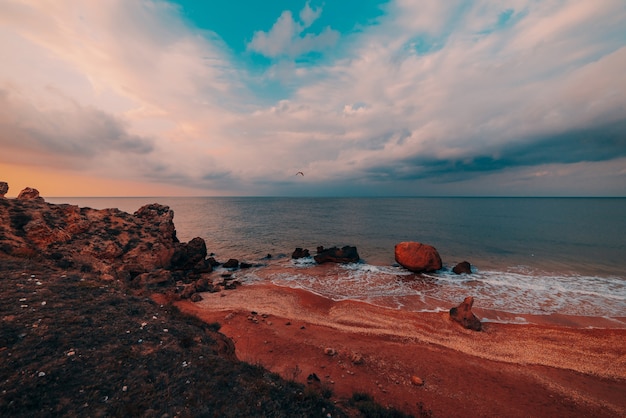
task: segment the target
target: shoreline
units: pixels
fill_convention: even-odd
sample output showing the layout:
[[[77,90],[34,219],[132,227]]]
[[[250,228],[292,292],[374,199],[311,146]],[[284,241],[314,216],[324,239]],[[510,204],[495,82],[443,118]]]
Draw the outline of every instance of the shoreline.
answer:
[[[626,312],[618,310],[617,315],[591,315],[574,313],[577,300],[567,300],[565,295],[556,296],[562,300],[547,301],[553,303],[545,314],[528,312],[520,313],[489,306],[500,296],[505,296],[505,303],[517,304],[516,295],[488,295],[486,300],[481,297],[483,290],[464,283],[483,280],[480,276],[453,275],[449,274],[438,278],[432,275],[423,276],[398,269],[385,271],[396,266],[383,266],[367,264],[346,269],[343,265],[326,264],[316,265],[302,265],[285,263],[284,258],[250,270],[241,270],[233,272],[233,277],[247,285],[266,284],[309,292],[335,302],[350,301],[362,302],[378,307],[408,312],[425,313],[447,313],[451,307],[456,306],[467,296],[475,297],[474,313],[486,323],[492,323],[522,325],[550,325],[579,328],[626,329]],[[609,313],[610,307],[606,306],[602,313]],[[533,295],[521,295],[520,298],[529,298]],[[564,313],[558,312],[559,308],[564,309]],[[224,270],[225,274],[230,274],[229,270]],[[529,310],[538,310],[536,306]]]
[[[172,302],[182,311],[191,314],[209,323],[217,322],[222,325],[221,331],[235,342],[236,355],[242,360],[260,365],[287,378],[307,384],[307,377],[313,373],[339,397],[348,398],[358,391],[371,394],[377,402],[419,416],[423,404],[431,409],[434,416],[450,416],[462,411],[472,411],[477,416],[523,416],[531,412],[546,416],[617,416],[626,414],[626,401],[621,395],[626,389],[626,328],[587,328],[588,323],[579,319],[559,316],[539,324],[508,324],[485,322],[483,332],[469,331],[450,320],[447,313],[409,312],[381,307],[358,301],[335,301],[307,291],[264,283],[243,285],[235,290],[203,294],[201,302],[179,301]],[[166,295],[153,295],[158,303],[168,303]],[[413,377],[417,377],[425,383],[417,386]]]

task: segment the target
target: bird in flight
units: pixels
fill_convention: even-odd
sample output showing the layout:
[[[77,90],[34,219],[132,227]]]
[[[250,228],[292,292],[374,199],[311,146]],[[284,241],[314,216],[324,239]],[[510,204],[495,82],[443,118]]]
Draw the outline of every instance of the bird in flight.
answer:
[[[296,177],[298,175],[304,176],[304,173],[300,171],[296,173]]]

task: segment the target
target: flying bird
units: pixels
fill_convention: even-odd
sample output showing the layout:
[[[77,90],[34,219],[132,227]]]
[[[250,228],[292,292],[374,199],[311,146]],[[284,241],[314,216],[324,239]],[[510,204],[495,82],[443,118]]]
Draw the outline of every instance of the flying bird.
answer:
[[[304,173],[300,171],[296,173],[296,177],[298,175],[304,176]]]

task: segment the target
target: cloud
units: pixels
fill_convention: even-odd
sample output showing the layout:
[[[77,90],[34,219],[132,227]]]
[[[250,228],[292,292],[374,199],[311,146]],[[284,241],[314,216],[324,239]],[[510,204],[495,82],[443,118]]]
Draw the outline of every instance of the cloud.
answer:
[[[0,48],[5,52],[0,70],[1,160],[37,154],[41,164],[75,167],[80,171],[189,187],[220,194],[403,194],[461,190],[525,191],[539,179],[558,179],[563,189],[584,175],[600,184],[603,177],[590,175],[592,169],[602,174],[616,193],[624,190],[614,174],[615,161],[624,161],[626,100],[626,42],[623,31],[626,13],[620,0],[603,0],[596,2],[515,0],[503,5],[488,1],[390,1],[374,24],[342,36],[330,27],[321,30],[325,10],[306,4],[296,17],[285,10],[267,33],[257,28],[247,50],[264,55],[270,64],[266,71],[245,67],[246,59],[236,56],[215,33],[188,26],[176,6],[165,1],[47,2],[13,0],[0,3]],[[304,62],[304,56],[333,48],[320,62]],[[294,183],[293,172],[306,171],[306,177]]]
[[[284,11],[280,16],[276,22],[268,32],[256,31],[248,45],[248,50],[258,53],[270,58],[283,57],[294,58],[312,52],[319,52],[335,45],[339,38],[339,33],[327,26],[320,34],[303,33],[320,16],[322,11],[321,7],[316,9],[312,9],[308,2],[300,13],[300,22],[295,21],[290,11]]]
[[[65,165],[67,161],[80,161],[80,165],[89,164],[89,160],[93,159],[104,154],[117,153],[125,154],[130,153],[143,155],[148,154],[153,150],[152,139],[128,133],[128,124],[115,116],[89,106],[83,106],[54,91],[47,92],[58,97],[63,106],[52,108],[38,106],[32,101],[20,96],[19,92],[9,88],[0,89],[0,141],[3,145],[3,154],[0,158],[6,162],[15,161],[15,153],[32,156],[36,155],[50,162],[62,159]]]

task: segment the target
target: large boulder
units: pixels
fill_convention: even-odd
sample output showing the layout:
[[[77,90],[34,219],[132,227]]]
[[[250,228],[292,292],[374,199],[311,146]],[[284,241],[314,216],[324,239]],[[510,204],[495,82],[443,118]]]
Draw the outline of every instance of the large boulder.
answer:
[[[417,242],[401,242],[395,246],[395,259],[400,265],[409,270],[417,273],[435,271],[442,268],[442,261],[440,256],[435,247]]]
[[[322,246],[317,248],[317,253],[314,257],[314,260],[319,264],[327,262],[331,262],[343,264],[358,262],[360,258],[356,247],[352,246],[345,246],[340,249],[336,247],[326,249]]]
[[[471,309],[474,301],[472,296],[470,296],[465,298],[463,302],[459,306],[451,308],[449,312],[451,319],[459,323],[464,327],[471,330],[477,331],[481,331],[482,325],[480,321],[473,313]]]

